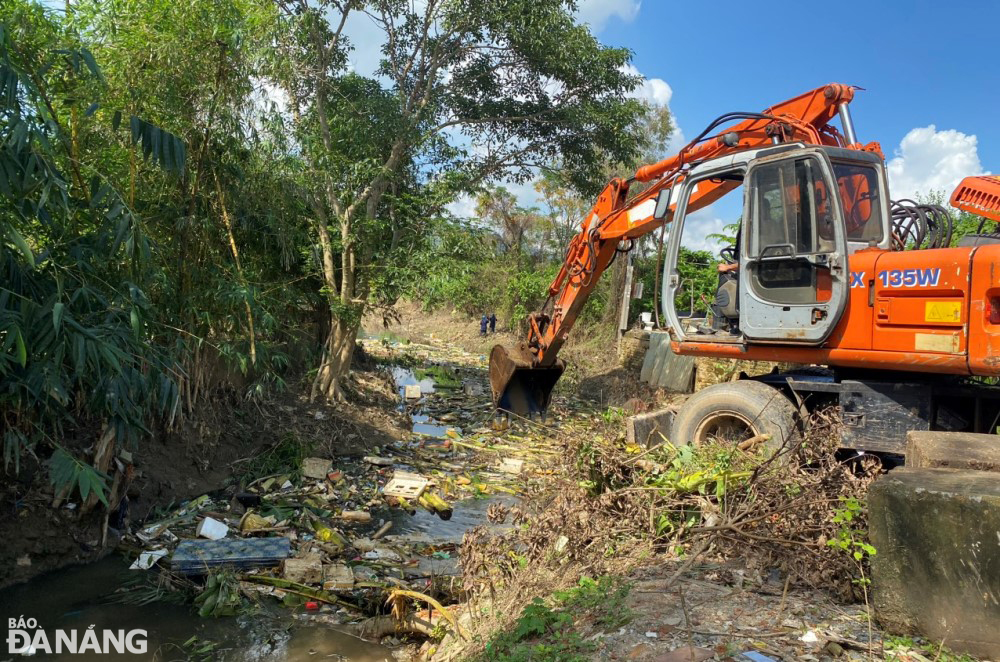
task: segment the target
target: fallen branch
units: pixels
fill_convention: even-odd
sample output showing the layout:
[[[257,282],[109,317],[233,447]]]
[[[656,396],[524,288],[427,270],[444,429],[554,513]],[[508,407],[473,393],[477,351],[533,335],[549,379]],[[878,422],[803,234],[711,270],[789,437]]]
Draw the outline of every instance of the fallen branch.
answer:
[[[464,639],[468,638],[452,614],[434,598],[425,594],[414,591],[399,589],[391,591],[387,601],[391,601],[398,596],[411,598],[427,602],[430,606],[438,610],[454,629],[460,638]]]
[[[272,586],[284,591],[329,604],[345,607],[360,612],[364,611],[361,607],[350,602],[341,599],[329,592],[293,582],[285,579],[263,575],[244,575],[239,578],[247,582]]]

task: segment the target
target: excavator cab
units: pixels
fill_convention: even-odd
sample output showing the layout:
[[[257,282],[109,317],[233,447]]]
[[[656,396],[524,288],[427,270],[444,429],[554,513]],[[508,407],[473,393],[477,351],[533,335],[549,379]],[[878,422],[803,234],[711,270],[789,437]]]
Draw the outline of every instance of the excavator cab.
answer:
[[[672,198],[676,200],[664,267],[662,302],[664,316],[678,340],[705,343],[772,343],[806,345],[821,345],[834,329],[846,306],[851,286],[847,255],[861,247],[887,245],[888,202],[881,160],[873,154],[830,147],[809,147],[800,144],[750,150],[704,163],[692,169]],[[725,318],[693,333],[691,324],[683,325],[673,304],[681,283],[678,263],[689,199],[708,186],[719,186],[719,182],[741,182],[744,198],[737,243],[733,248],[734,266],[723,273],[713,312]],[[669,206],[658,205],[657,213],[669,216]]]

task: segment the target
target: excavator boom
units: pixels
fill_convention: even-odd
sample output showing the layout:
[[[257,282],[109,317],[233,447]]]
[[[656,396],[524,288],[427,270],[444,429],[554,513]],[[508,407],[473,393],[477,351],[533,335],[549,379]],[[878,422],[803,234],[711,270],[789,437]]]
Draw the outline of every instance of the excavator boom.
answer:
[[[858,144],[848,108],[855,90],[847,85],[832,83],[770,107],[759,113],[730,113],[717,118],[699,136],[672,157],[639,168],[629,180],[615,178],[605,188],[568,247],[564,263],[548,290],[548,298],[541,311],[528,315],[528,336],[516,347],[494,346],[490,358],[490,379],[495,405],[500,409],[522,415],[545,413],[554,386],[566,366],[556,357],[596,283],[623,245],[656,230],[666,221],[654,214],[657,198],[662,190],[671,188],[684,180],[686,169],[701,162],[753,148],[793,142],[875,152],[882,157],[878,143]],[[735,188],[738,182],[702,182],[686,204],[688,213],[707,206]],[[630,197],[630,185],[635,182],[650,183],[643,191]],[[844,134],[829,123],[839,116]]]

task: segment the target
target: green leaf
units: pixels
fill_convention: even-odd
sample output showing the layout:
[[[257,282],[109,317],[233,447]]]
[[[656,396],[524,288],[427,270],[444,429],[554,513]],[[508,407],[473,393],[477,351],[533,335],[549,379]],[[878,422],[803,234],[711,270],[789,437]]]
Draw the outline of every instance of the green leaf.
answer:
[[[130,118],[131,144],[135,145],[139,142],[141,135],[143,123],[137,116],[133,115]]]
[[[133,307],[130,312],[130,320],[133,331],[137,337],[141,335],[141,326],[139,316],[137,310]]]
[[[7,232],[7,237],[22,254],[31,267],[35,268],[35,262],[34,255],[23,236],[13,227],[8,227]]]
[[[17,361],[21,366],[22,368],[26,367],[27,353],[25,342],[20,329],[16,329],[15,339],[16,355]]]
[[[61,324],[64,310],[64,304],[61,302],[57,302],[53,305],[52,316],[54,329],[58,332]]]
[[[87,48],[82,48],[79,53],[85,63],[95,77],[103,80],[103,76],[92,53]]]

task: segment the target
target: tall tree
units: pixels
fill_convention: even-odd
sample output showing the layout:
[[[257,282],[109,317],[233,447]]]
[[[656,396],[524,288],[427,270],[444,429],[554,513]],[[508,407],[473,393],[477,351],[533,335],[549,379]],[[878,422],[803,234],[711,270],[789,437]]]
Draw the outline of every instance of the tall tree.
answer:
[[[311,210],[320,254],[319,267],[332,320],[312,394],[333,399],[343,398],[341,381],[349,369],[360,319],[372,293],[375,256],[381,257],[380,267],[391,267],[401,226],[417,219],[401,202],[399,191],[412,183],[430,212],[447,201],[449,192],[477,187],[504,177],[526,180],[534,168],[559,157],[572,164],[567,176],[579,189],[595,191],[601,179],[592,166],[605,154],[615,159],[630,159],[642,142],[634,130],[642,105],[626,96],[639,81],[623,71],[629,59],[628,50],[604,47],[573,16],[574,3],[564,0],[428,0],[420,4],[398,0],[276,0],[286,25],[274,36],[282,57],[272,68],[289,98],[314,181]],[[378,28],[384,41],[378,79],[366,82],[345,73],[346,25],[352,13],[361,13]],[[341,126],[356,127],[345,143]]]

